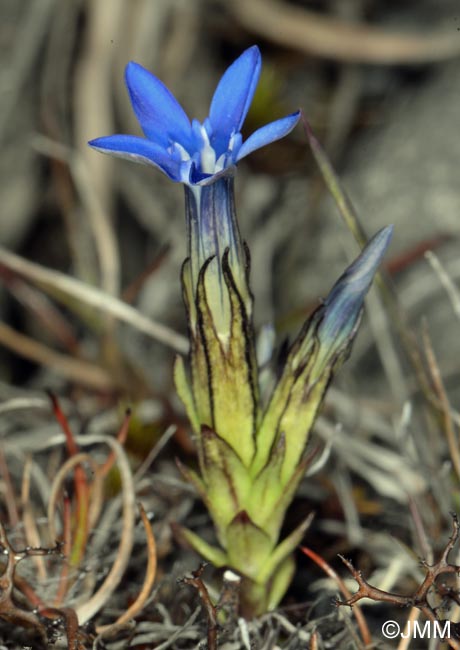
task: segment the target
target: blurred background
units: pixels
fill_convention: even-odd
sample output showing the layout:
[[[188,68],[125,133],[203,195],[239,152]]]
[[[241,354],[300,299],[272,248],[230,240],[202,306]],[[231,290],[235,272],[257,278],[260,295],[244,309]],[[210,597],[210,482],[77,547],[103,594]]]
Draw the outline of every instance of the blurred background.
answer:
[[[171,456],[193,454],[184,416],[172,385],[173,354],[184,349],[186,326],[178,274],[186,251],[182,188],[152,168],[112,159],[89,149],[87,140],[115,133],[140,134],[123,81],[125,64],[132,59],[149,69],[169,87],[191,117],[205,119],[217,80],[229,64],[247,47],[258,43],[264,59],[261,80],[243,131],[246,136],[261,125],[302,107],[352,200],[367,236],[388,223],[396,225],[384,269],[404,308],[412,333],[403,345],[375,292],[369,298],[363,324],[352,354],[330,392],[313,441],[322,451],[316,478],[306,477],[287,527],[314,508],[318,515],[307,539],[335,563],[337,551],[353,553],[381,587],[411,589],[422,579],[416,554],[428,558],[450,531],[449,511],[458,507],[460,496],[451,461],[455,445],[447,445],[439,415],[440,390],[429,402],[435,367],[420,333],[425,322],[451,403],[444,407],[458,427],[460,385],[459,324],[460,112],[460,7],[455,0],[0,0],[0,394],[0,434],[11,434],[22,454],[50,435],[49,404],[42,391],[49,387],[63,397],[63,410],[89,418],[95,430],[115,432],[125,402],[137,405],[130,449],[144,459],[169,424],[177,426],[173,449],[142,485],[143,499],[155,513],[161,564],[177,550],[168,524],[194,514],[194,526],[209,529],[209,521],[179,477]],[[238,166],[237,208],[241,230],[251,249],[256,328],[265,334],[260,347],[283,349],[359,249],[327,192],[301,125],[287,138],[249,156]],[[318,580],[323,574],[303,558],[290,599],[316,598],[330,611],[330,594]],[[10,467],[15,481],[22,475],[22,460]],[[175,587],[170,576],[168,597],[174,601]],[[429,382],[419,381],[429,365]],[[197,557],[190,555],[187,566],[196,566]],[[396,546],[393,535],[408,545]],[[181,565],[170,574],[183,575]]]
[[[455,384],[459,367],[449,351],[455,338],[451,307],[437,279],[422,256],[425,249],[435,247],[457,277],[457,224],[460,211],[458,113],[460,89],[460,15],[457,2],[448,0],[298,0],[2,0],[0,42],[3,64],[0,79],[1,244],[6,249],[51,269],[59,270],[134,305],[145,315],[184,333],[185,323],[177,273],[185,253],[182,189],[150,168],[113,160],[87,148],[88,139],[114,133],[140,133],[122,79],[127,61],[137,61],[160,77],[178,98],[189,115],[203,121],[217,80],[229,63],[248,46],[257,42],[263,53],[263,70],[256,97],[245,125],[245,133],[301,106],[343,180],[368,235],[389,222],[397,227],[387,262],[413,320],[428,315],[441,335],[436,342],[451,384]],[[252,252],[252,284],[256,299],[257,326],[273,320],[280,338],[294,332],[357,250],[326,193],[300,125],[290,137],[255,154],[240,165],[237,188],[240,225]],[[91,366],[100,366],[112,374],[113,388],[128,387],[134,373],[142,389],[170,390],[170,350],[126,326],[118,327],[115,345],[105,345],[101,315],[68,301],[64,308],[46,303],[32,285],[1,264],[1,318],[10,328],[0,329],[2,384],[67,386],[66,370],[51,353],[87,360],[89,376],[76,376],[79,387],[91,387]],[[371,336],[361,336],[362,355],[372,346]],[[123,380],[128,364],[130,380]]]

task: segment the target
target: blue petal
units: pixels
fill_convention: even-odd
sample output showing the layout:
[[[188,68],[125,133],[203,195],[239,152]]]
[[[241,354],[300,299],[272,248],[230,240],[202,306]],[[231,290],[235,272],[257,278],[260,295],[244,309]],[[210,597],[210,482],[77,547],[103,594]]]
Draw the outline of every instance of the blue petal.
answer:
[[[209,118],[212,129],[211,143],[218,157],[227,151],[230,138],[232,133],[240,131],[253,97],[259,78],[261,66],[261,55],[257,46],[253,46],[245,51],[226,71],[218,84],[211,103]]]
[[[180,160],[173,157],[161,146],[149,140],[140,137],[127,135],[113,135],[92,140],[88,144],[96,150],[118,157],[145,164],[151,164],[157,167],[174,181],[180,181],[181,164]]]
[[[189,119],[176,99],[161,81],[140,65],[131,61],[126,67],[125,78],[133,109],[146,137],[166,148],[173,142],[179,142],[185,149],[189,150],[191,139],[191,127]]]
[[[297,112],[268,124],[258,129],[244,142],[239,151],[236,160],[238,161],[254,151],[286,136],[296,125],[300,118],[300,111]]]
[[[387,226],[378,232],[370,241],[359,256],[347,269],[334,286],[325,301],[322,308],[324,315],[323,319],[318,329],[318,334],[321,344],[330,345],[336,347],[341,345],[351,334],[358,320],[365,296],[369,289],[374,276],[392,237],[393,226]]]

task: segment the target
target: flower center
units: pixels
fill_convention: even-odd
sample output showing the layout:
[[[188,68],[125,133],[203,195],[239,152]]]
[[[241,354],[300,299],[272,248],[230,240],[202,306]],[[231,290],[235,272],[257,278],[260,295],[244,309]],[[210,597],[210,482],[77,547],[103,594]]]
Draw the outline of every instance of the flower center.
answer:
[[[180,143],[176,141],[172,142],[169,148],[169,152],[181,161],[181,175],[183,182],[187,182],[189,177],[190,167],[194,163],[201,174],[208,176],[212,176],[222,171],[233,164],[242,142],[241,134],[234,131],[230,136],[227,149],[217,159],[215,148],[211,145],[208,119],[203,125],[194,119],[192,126],[195,146],[194,150],[187,149]]]

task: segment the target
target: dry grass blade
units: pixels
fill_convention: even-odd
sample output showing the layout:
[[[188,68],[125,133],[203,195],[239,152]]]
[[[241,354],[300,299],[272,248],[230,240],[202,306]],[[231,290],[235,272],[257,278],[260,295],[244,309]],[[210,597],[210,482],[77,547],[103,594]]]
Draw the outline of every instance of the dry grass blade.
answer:
[[[247,29],[288,48],[295,48],[307,54],[350,63],[397,64],[419,64],[445,60],[460,55],[460,40],[455,30],[433,32],[426,34],[391,33],[369,25],[355,24],[330,17],[276,0],[234,0],[231,6],[235,15]]]
[[[117,435],[117,439],[120,445],[124,445],[128,436],[131,419],[131,409],[126,409],[125,416]],[[103,465],[99,466],[97,470],[98,476],[101,478],[105,478],[113,466],[116,459],[114,452],[111,452],[106,460]]]
[[[68,380],[95,390],[113,390],[115,386],[111,375],[103,369],[91,363],[57,352],[25,335],[21,334],[4,323],[0,322],[0,343],[16,354],[29,360],[49,368]]]
[[[375,277],[384,305],[388,311],[387,320],[388,327],[379,328],[379,336],[374,340],[379,349],[382,364],[391,382],[393,393],[400,397],[407,394],[407,386],[398,353],[394,348],[389,332],[391,328],[389,326],[390,320],[396,327],[405,351],[409,360],[412,365],[421,389],[428,403],[432,404],[433,397],[425,372],[420,352],[413,334],[407,324],[408,320],[405,311],[395,295],[391,286],[385,279],[381,272],[377,272]],[[323,177],[325,183],[337,207],[341,217],[361,248],[367,243],[368,238],[352,203],[342,185],[326,153],[315,136],[307,119],[303,115],[303,123],[306,135],[313,155]],[[386,344],[380,343],[381,339]],[[384,309],[380,312],[384,315]]]
[[[143,504],[139,504],[139,508],[147,539],[148,559],[146,574],[142,588],[137,598],[127,610],[118,618],[116,622],[110,625],[98,627],[97,630],[98,633],[108,632],[120,625],[124,624],[139,614],[146,602],[152,590],[156,575],[157,563],[157,559],[155,538],[148,518],[142,505]]]
[[[40,321],[54,339],[70,353],[77,356],[79,355],[79,345],[76,331],[67,318],[65,318],[59,309],[53,304],[49,298],[36,288],[30,285],[16,276],[12,277],[10,273],[4,273],[1,279],[9,291],[22,306],[29,311],[32,317]]]
[[[107,444],[117,456],[117,464],[120,474],[122,489],[123,511],[121,526],[122,531],[120,543],[115,561],[108,574],[96,593],[87,601],[76,606],[76,611],[80,624],[87,622],[104,606],[119,584],[128,564],[132,549],[133,543],[135,504],[135,493],[133,479],[128,459],[122,446],[114,439],[108,436],[98,435],[75,436],[76,442],[82,446],[98,444]]]
[[[183,635],[185,631],[193,625],[198,617],[201,611],[201,607],[199,605],[194,611],[189,618],[182,627],[180,627],[174,632],[169,637],[165,642],[160,644],[155,647],[155,650],[165,650],[173,645],[177,639],[178,639]]]
[[[336,204],[339,212],[345,224],[352,234],[357,242],[361,249],[367,244],[368,240],[366,233],[359,220],[351,201],[341,185],[340,181],[326,153],[314,133],[305,115],[302,115],[303,126],[313,155],[326,185]]]
[[[104,201],[101,201],[95,187],[94,172],[94,162],[92,166],[93,176],[89,173],[81,156],[69,148],[44,136],[37,135],[34,140],[35,147],[41,152],[55,159],[68,164],[74,181],[82,200],[84,211],[88,218],[97,252],[100,271],[100,288],[111,295],[118,295],[120,287],[120,263],[117,243],[113,226],[107,214],[107,208]],[[103,165],[110,167],[110,160],[96,163],[98,166]],[[86,134],[93,131],[89,128]],[[99,102],[101,97],[99,92],[98,96]],[[97,128],[93,132],[98,132]]]
[[[41,541],[37,525],[36,518],[30,498],[30,486],[31,480],[32,460],[31,456],[27,456],[24,467],[21,491],[22,518],[27,545],[31,547],[41,547]],[[38,556],[34,557],[38,576],[44,581],[47,577],[46,566],[43,557]]]
[[[42,397],[30,397],[13,397],[0,404],[0,415],[4,415],[18,411],[21,412],[34,409],[49,412],[49,400]]]
[[[12,528],[15,528],[19,522],[19,514],[17,506],[17,501],[15,497],[15,494],[10,472],[6,460],[3,448],[0,445],[0,476],[3,482],[3,489],[5,497],[5,503],[8,516],[8,521]]]
[[[74,301],[112,316],[132,326],[138,330],[180,353],[186,353],[188,349],[188,342],[186,338],[167,327],[153,321],[143,315],[139,311],[120,300],[98,289],[57,271],[51,270],[26,260],[0,246],[0,265],[30,281],[55,298],[75,310]]]
[[[136,471],[134,478],[135,482],[137,483],[145,473],[156,458],[175,433],[176,433],[177,429],[177,425],[170,425],[162,435],[161,437],[155,445],[150,451],[145,459]]]
[[[437,275],[449,298],[454,311],[457,317],[460,319],[460,294],[452,279],[447,272],[434,252],[430,251],[426,251],[425,257]]]
[[[80,466],[84,463],[89,463],[94,475],[97,486],[96,493],[101,493],[102,489],[101,478],[98,479],[98,468],[97,464],[88,453],[83,452],[74,455],[65,462],[59,469],[54,478],[51,488],[47,513],[48,519],[49,535],[51,540],[56,540],[57,536],[55,525],[55,517],[59,495],[67,474],[72,471],[75,467]],[[89,519],[93,521],[95,517],[90,515]],[[90,503],[94,509],[93,502]]]
[[[426,355],[430,373],[437,396],[439,400],[442,413],[443,427],[446,436],[453,465],[458,480],[460,480],[460,463],[459,442],[457,433],[455,430],[451,415],[451,407],[445,389],[440,370],[437,363],[433,347],[425,324],[422,332]]]
[[[78,566],[84,554],[86,543],[88,538],[89,528],[88,511],[90,499],[89,490],[89,485],[86,473],[81,463],[74,463],[73,482],[75,493],[75,500],[76,504],[75,515],[74,538],[72,544],[72,552],[70,558],[70,562],[72,566]],[[66,437],[66,444],[69,460],[79,454],[79,449],[74,439],[73,432],[56,396],[50,392],[49,394],[51,401],[54,415],[62,430]]]
[[[127,567],[132,552],[134,525],[135,503],[135,489],[129,461],[123,448],[117,441],[109,436],[103,435],[89,434],[87,435],[74,437],[75,443],[82,447],[91,446],[99,444],[107,445],[115,454],[120,475],[121,483],[122,515],[120,526],[122,532],[116,558],[109,572],[97,591],[90,597],[79,603],[74,608],[81,626],[90,620],[108,601],[118,586]],[[48,440],[45,447],[49,448],[62,445],[66,440],[63,433]],[[40,444],[38,448],[44,448]]]
[[[419,618],[421,613],[419,609],[413,607],[410,611],[406,624],[402,629],[406,630],[407,629],[413,629],[414,624]],[[408,634],[404,637],[402,637],[397,649],[398,650],[407,650],[409,647],[414,637]]]

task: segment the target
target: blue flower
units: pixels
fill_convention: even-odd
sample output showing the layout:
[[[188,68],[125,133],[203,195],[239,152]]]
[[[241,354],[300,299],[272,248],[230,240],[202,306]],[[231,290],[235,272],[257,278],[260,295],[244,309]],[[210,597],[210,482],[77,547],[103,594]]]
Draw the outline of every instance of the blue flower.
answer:
[[[89,142],[90,146],[104,153],[156,166],[174,181],[192,185],[213,182],[214,178],[233,166],[250,153],[285,136],[294,128],[300,117],[299,111],[259,128],[244,143],[240,132],[254,95],[261,69],[261,55],[256,45],[245,51],[226,71],[218,84],[211,103],[209,115],[202,124],[195,119],[191,122],[178,102],[161,81],[137,63],[131,62],[126,67],[125,79],[133,108],[146,138],[128,135],[116,135],[98,138]]]

